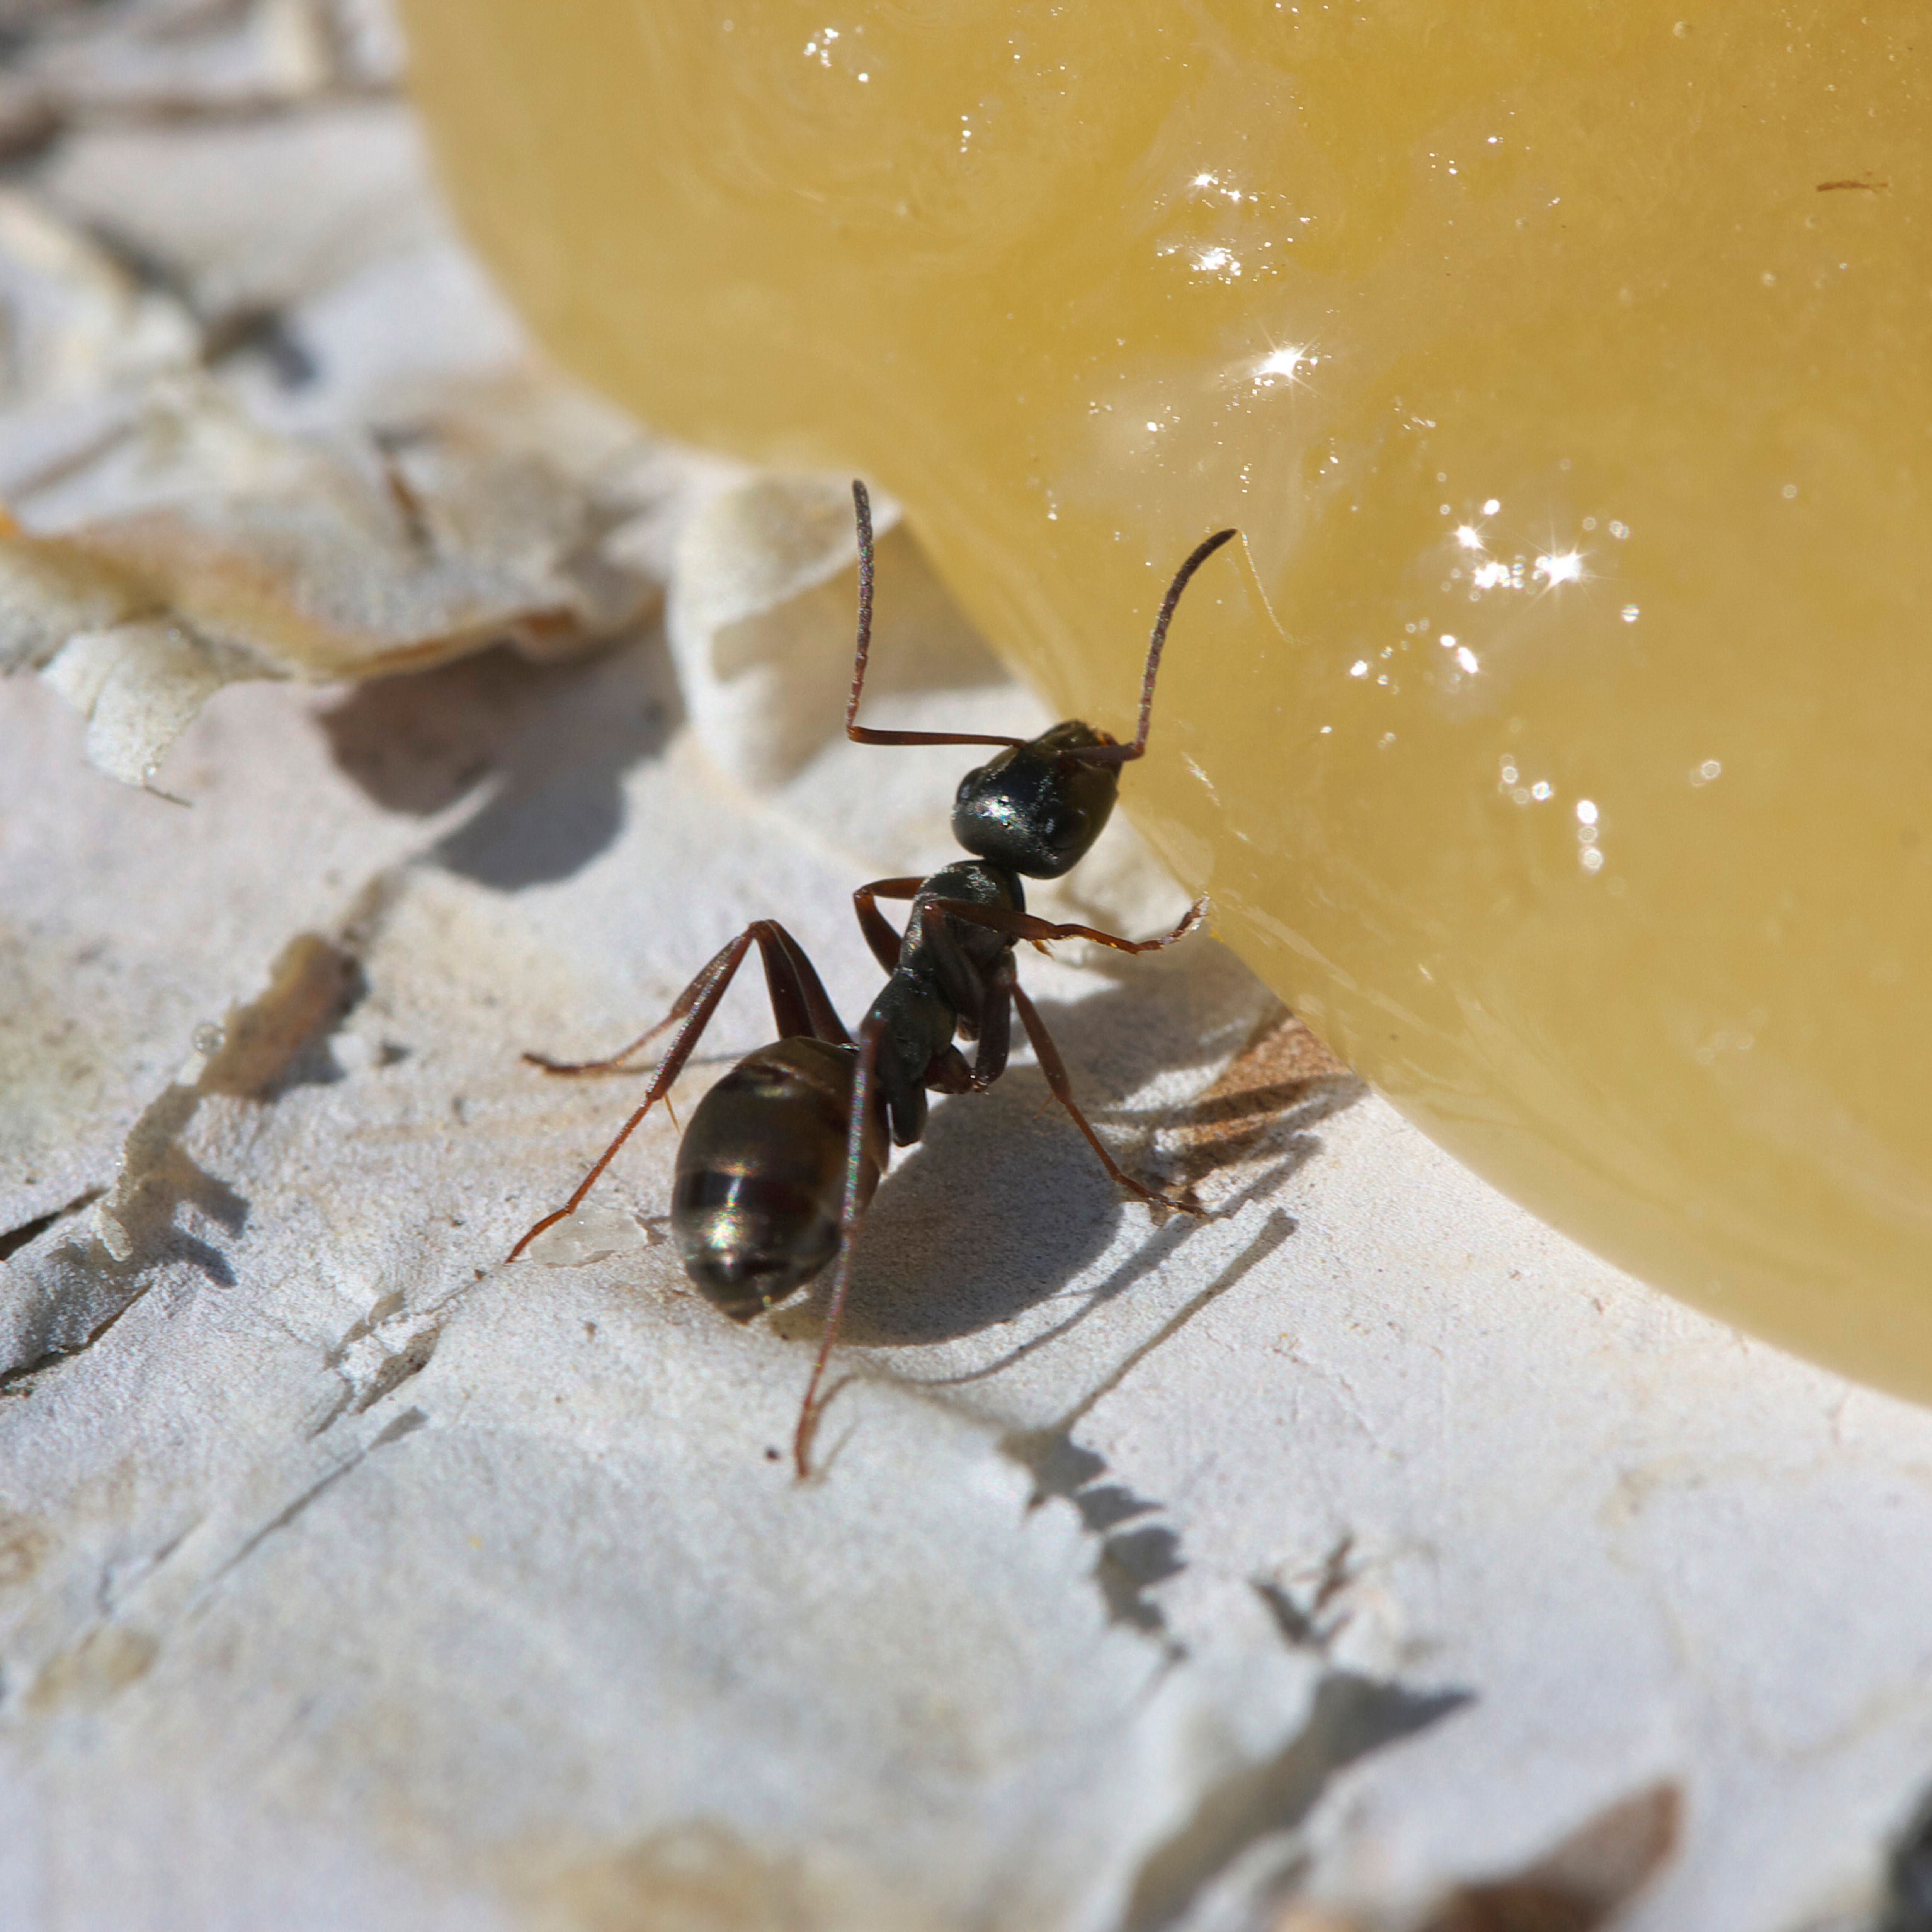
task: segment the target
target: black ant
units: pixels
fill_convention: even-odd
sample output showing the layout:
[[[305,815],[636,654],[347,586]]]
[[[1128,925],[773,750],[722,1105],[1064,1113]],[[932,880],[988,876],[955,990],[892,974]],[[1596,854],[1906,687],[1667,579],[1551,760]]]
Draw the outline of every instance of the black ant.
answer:
[[[853,1039],[839,1020],[807,955],[781,924],[758,920],[722,949],[690,982],[659,1024],[604,1061],[563,1064],[529,1053],[524,1058],[554,1074],[613,1072],[667,1028],[682,1022],[645,1097],[564,1205],[526,1232],[506,1258],[514,1262],[538,1234],[573,1213],[641,1120],[672,1087],[753,944],[759,948],[778,1040],[746,1058],[705,1094],[683,1132],[675,1169],[670,1226],[686,1269],[704,1295],[732,1318],[744,1322],[789,1298],[838,1258],[822,1341],[794,1432],[794,1461],[805,1478],[821,1382],[846,1300],[854,1238],[889,1160],[886,1139],[902,1148],[921,1138],[931,1092],[983,1091],[1005,1069],[1015,1008],[1049,1085],[1117,1184],[1146,1203],[1198,1214],[1196,1203],[1137,1183],[1119,1167],[1077,1105],[1055,1046],[1016,977],[1016,944],[1084,938],[1136,955],[1172,945],[1204,916],[1202,900],[1170,933],[1144,942],[1027,913],[1021,878],[1058,878],[1089,851],[1112,814],[1121,766],[1144,754],[1157,666],[1174,608],[1194,572],[1236,532],[1220,531],[1198,544],[1177,571],[1158,611],[1144,663],[1136,736],[1126,745],[1076,719],[1060,722],[1035,738],[872,730],[856,722],[868,656],[874,591],[874,546],[867,491],[854,483],[860,562],[857,641],[845,734],[854,742],[900,746],[988,745],[1002,750],[961,781],[951,823],[955,836],[972,855],[931,875],[874,880],[854,894],[863,936],[889,979]],[[911,901],[905,934],[896,934],[877,908],[879,899]],[[955,1038],[976,1045],[970,1065]]]

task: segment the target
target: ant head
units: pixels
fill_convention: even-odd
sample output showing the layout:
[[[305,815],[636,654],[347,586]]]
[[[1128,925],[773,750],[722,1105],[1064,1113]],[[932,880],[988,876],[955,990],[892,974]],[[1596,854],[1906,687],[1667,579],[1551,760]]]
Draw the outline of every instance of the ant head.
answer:
[[[1053,879],[1067,872],[1088,852],[1106,824],[1118,791],[1118,764],[1066,756],[1070,750],[1112,744],[1112,740],[1079,721],[1066,721],[1026,743],[1008,749],[965,776],[958,789],[952,821],[953,836],[967,850],[1027,877]]]

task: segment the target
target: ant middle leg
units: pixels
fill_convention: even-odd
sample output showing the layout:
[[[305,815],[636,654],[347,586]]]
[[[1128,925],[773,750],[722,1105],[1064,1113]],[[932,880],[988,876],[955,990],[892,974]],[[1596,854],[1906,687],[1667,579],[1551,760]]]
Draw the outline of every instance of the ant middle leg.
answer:
[[[1065,1108],[1115,1183],[1143,1202],[1200,1216],[1206,1212],[1189,1191],[1178,1196],[1136,1181],[1120,1168],[1076,1101],[1064,1062],[1036,1009],[1014,976],[1010,988],[1010,994],[1052,1095]]]
[[[644,1100],[598,1159],[562,1208],[536,1222],[518,1241],[505,1259],[514,1262],[537,1236],[574,1212],[631,1135],[658,1101],[668,1093],[697,1045],[752,944],[758,946],[774,1019],[782,1037],[805,1036],[843,1046],[851,1042],[808,957],[787,929],[775,921],[758,921],[746,928],[712,958],[681,993],[662,1022],[624,1051],[627,1053],[670,1024],[682,1023],[656,1072]]]

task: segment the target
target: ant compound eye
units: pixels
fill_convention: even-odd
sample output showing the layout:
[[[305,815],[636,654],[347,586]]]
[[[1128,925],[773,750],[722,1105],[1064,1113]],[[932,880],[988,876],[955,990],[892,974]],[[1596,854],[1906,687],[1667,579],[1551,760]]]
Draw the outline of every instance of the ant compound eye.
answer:
[[[1040,833],[1049,848],[1058,853],[1083,847],[1089,839],[1090,814],[1078,805],[1064,802],[1042,818],[1040,823]]]

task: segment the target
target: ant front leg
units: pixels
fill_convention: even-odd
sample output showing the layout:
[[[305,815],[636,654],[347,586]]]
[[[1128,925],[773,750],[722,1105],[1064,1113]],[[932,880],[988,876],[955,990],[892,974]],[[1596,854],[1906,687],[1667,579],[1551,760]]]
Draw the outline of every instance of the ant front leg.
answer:
[[[1049,941],[1084,938],[1132,955],[1162,950],[1186,936],[1205,916],[1208,902],[1204,898],[1196,901],[1179,923],[1168,934],[1140,942],[1077,923],[1057,924],[1028,914],[961,900],[933,901],[928,909],[990,928],[1016,940],[1025,940],[1042,946]]]
[[[562,1208],[535,1223],[517,1242],[505,1260],[514,1262],[537,1236],[574,1213],[630,1136],[678,1078],[753,943],[759,946],[775,1022],[784,1037],[806,1036],[844,1046],[850,1041],[808,958],[794,938],[776,922],[760,921],[747,928],[714,956],[684,989],[662,1022],[610,1062],[585,1064],[592,1069],[613,1064],[667,1027],[682,1022],[643,1101],[598,1158]],[[571,1072],[583,1070],[573,1066],[553,1069],[540,1060],[547,1070]]]
[[[1018,989],[1017,974],[1010,952],[1006,952],[989,976],[982,998],[972,1076],[974,1088],[983,1091],[1001,1076],[1010,1058],[1012,1009]]]
[[[883,970],[891,974],[898,965],[902,938],[878,910],[877,901],[881,898],[893,900],[913,899],[926,882],[922,877],[903,876],[874,881],[854,890],[853,896],[855,914],[870,950]]]
[[[962,949],[946,920],[946,910],[955,902],[933,901],[925,903],[920,915],[920,934],[938,970],[946,994],[960,1015],[962,1037],[980,1038],[984,1008],[990,1013],[991,1002],[982,971]],[[904,940],[878,911],[876,899],[914,900],[929,882],[923,878],[904,876],[874,882],[854,892],[854,903],[862,928],[877,961],[889,974],[896,971],[901,963]],[[983,1086],[996,1077],[1006,1058],[1003,1031],[997,1066],[982,1076],[976,1072],[975,1084]],[[1004,1013],[992,1016],[993,1023],[1004,1026]]]
[[[967,1087],[982,1092],[999,1078],[1010,1057],[1012,988],[1016,982],[1010,946],[1002,946],[994,960],[976,964],[962,947],[948,921],[947,909],[954,902],[926,902],[921,914],[922,934],[958,1014],[959,1036],[977,1042]],[[929,1073],[928,1084],[945,1091],[966,1091],[968,1088],[940,1085]]]

